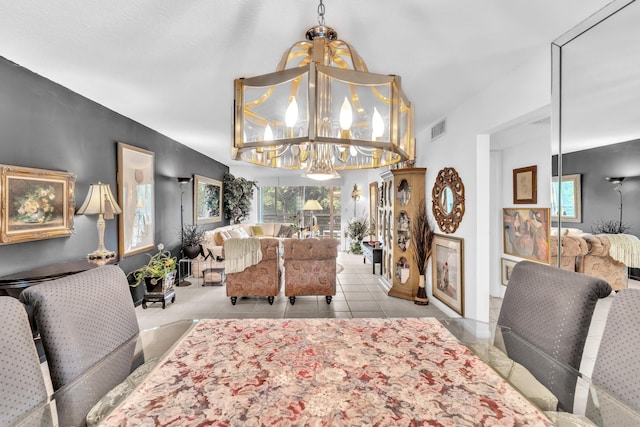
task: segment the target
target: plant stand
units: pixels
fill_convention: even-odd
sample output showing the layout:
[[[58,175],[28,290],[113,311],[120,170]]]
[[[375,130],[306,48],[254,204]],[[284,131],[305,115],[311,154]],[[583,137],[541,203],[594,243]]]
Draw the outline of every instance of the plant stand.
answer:
[[[163,278],[159,278],[145,277],[142,286],[144,286],[145,292],[144,298],[142,304],[143,309],[147,309],[147,302],[162,302],[162,308],[166,309],[166,301],[170,299],[173,304],[175,301],[175,290],[174,288],[176,271],[168,274]]]

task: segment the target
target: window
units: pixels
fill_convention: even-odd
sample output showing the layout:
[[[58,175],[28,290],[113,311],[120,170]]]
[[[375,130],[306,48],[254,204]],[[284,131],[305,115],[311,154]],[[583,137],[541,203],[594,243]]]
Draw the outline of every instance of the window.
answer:
[[[296,217],[300,219],[304,214],[304,220],[299,222],[307,227],[310,223],[312,213],[316,217],[320,236],[333,237],[339,238],[341,229],[341,187],[335,186],[261,186],[259,194],[259,221],[264,223],[279,222],[294,222]],[[303,212],[302,207],[307,200],[317,200],[323,208],[323,211]]]

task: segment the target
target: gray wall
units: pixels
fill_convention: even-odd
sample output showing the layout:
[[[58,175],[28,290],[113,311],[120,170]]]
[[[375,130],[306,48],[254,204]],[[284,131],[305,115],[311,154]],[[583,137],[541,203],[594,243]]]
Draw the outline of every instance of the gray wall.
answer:
[[[623,223],[632,228],[627,232],[640,237],[640,140],[625,142],[563,155],[563,175],[582,174],[581,180],[582,192],[582,223],[564,223],[565,227],[579,228],[586,232],[591,232],[591,227],[600,220],[615,221],[619,219],[620,194],[614,190],[615,185],[607,181],[604,177],[622,176],[626,177],[622,187],[623,199]],[[555,169],[553,175],[558,175]]]
[[[221,180],[228,167],[126,117],[106,108],[28,70],[0,57],[0,163],[5,164],[71,172],[77,176],[75,193],[76,205],[82,204],[90,184],[100,181],[109,183],[115,196],[117,192],[117,140],[155,152],[155,213],[156,217],[155,244],[162,242],[175,253],[179,250],[180,210],[180,188],[175,177],[197,174]],[[97,247],[96,216],[75,216],[75,233],[69,237],[5,245],[0,246],[0,276],[62,261],[83,258]],[[105,244],[108,249],[118,251],[118,220],[107,221]],[[120,266],[128,272],[145,263],[148,258],[144,253],[122,259]],[[192,224],[192,184],[185,185],[184,212],[185,224]],[[215,228],[223,223],[208,224],[206,228]]]

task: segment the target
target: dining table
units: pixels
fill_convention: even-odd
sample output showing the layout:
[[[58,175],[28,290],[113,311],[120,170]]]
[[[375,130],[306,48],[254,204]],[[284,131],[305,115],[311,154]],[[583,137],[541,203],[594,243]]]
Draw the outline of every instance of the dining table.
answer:
[[[640,409],[628,407],[577,371],[553,359],[508,329],[492,324],[461,318],[382,318],[336,319],[199,319],[179,321],[140,332],[66,386],[53,393],[49,402],[33,411],[15,425],[24,426],[137,426],[142,425],[165,426],[428,426],[540,426],[565,425],[567,413],[552,413],[541,410],[492,366],[487,354],[497,341],[539,360],[554,377],[572,385],[576,403],[572,410],[583,420],[596,403],[606,402],[606,411],[626,412],[633,425],[640,425]],[[115,378],[121,383],[106,391],[103,384],[112,384]],[[607,425],[601,419],[593,425]]]

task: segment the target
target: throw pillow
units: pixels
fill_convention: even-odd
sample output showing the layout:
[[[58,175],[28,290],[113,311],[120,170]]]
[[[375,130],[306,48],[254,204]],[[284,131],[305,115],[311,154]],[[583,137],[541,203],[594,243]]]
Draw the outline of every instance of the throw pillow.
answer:
[[[292,231],[291,226],[287,225],[282,225],[280,228],[279,232],[277,237],[287,238],[292,236],[291,235]]]
[[[253,236],[264,236],[264,232],[262,227],[260,226],[252,226],[251,228]]]
[[[223,230],[221,233],[221,234],[223,241],[228,239],[232,237],[229,232],[228,230]]]
[[[214,241],[216,246],[222,246],[224,241],[224,237],[222,232],[216,232],[214,235]]]
[[[237,230],[242,238],[247,238],[251,237],[245,229],[241,226],[237,229]]]
[[[243,238],[245,237],[241,231],[241,229],[233,229],[228,231],[229,235],[233,238]]]

